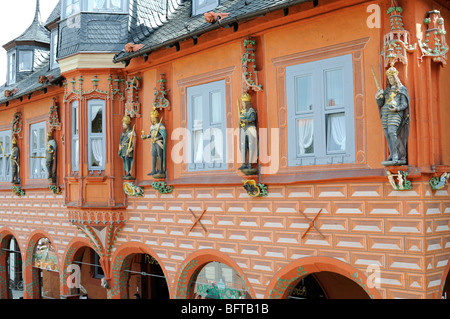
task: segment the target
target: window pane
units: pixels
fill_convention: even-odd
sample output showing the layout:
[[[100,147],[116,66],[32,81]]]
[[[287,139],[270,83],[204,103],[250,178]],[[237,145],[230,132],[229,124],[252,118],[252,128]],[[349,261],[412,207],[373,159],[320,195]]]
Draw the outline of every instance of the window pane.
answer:
[[[78,138],[74,139],[73,139],[72,164],[72,170],[77,171],[78,169],[79,150],[79,142]]]
[[[92,105],[91,110],[91,133],[102,133],[102,105]]]
[[[40,151],[42,151],[44,150],[46,145],[45,134],[45,128],[40,128],[39,131],[39,137],[40,141],[39,145]]]
[[[336,114],[332,114],[328,115],[327,126],[327,149],[329,152],[344,151],[346,150],[346,132],[345,113],[338,113]]]
[[[330,107],[337,106],[343,106],[343,73],[342,69],[336,69],[338,70],[325,71],[326,87],[326,106]]]
[[[19,51],[19,71],[31,71],[32,69],[32,51]]]
[[[73,120],[72,129],[72,134],[77,136],[78,134],[78,105],[74,103],[73,106],[72,111],[73,109],[72,116]]]
[[[37,152],[38,146],[38,131],[36,130],[32,130],[32,150],[34,153]]]
[[[193,96],[192,98],[192,102],[193,108],[192,106],[193,116],[193,126],[195,129],[202,128],[203,111],[202,96]]]
[[[298,119],[297,122],[297,133],[298,147],[297,154],[301,155],[308,154],[314,154],[314,130],[313,119]]]
[[[222,107],[221,102],[221,92],[213,92],[210,94],[211,112],[211,123],[220,123],[221,121],[221,111]]]
[[[210,131],[211,135],[210,142],[210,150],[211,158],[210,162],[221,163],[223,162],[223,137],[222,130],[218,128],[211,128]]]
[[[202,130],[194,130],[193,135],[193,151],[194,163],[202,163],[203,161],[203,134]]]
[[[96,139],[91,139],[91,167],[103,167],[103,138],[94,138]]]
[[[311,111],[313,107],[312,104],[312,78],[311,74],[306,76],[298,77],[296,79],[297,108],[297,113]]]

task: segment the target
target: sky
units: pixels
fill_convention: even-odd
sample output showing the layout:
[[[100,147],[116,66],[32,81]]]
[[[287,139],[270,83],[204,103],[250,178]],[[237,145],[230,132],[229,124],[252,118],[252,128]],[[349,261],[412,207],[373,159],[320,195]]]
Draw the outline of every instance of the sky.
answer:
[[[0,0],[0,78],[0,85],[3,85],[6,81],[6,69],[7,65],[6,56],[6,52],[3,46],[5,44],[19,36],[31,25],[34,17],[36,5],[36,0]],[[45,22],[58,2],[58,0],[40,0],[41,21]]]

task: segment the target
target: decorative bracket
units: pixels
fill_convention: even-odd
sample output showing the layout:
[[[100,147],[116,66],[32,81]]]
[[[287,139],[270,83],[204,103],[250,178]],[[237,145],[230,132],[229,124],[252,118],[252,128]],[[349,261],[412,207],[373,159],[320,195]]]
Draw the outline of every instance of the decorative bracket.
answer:
[[[433,190],[439,190],[443,189],[448,182],[450,175],[448,172],[444,172],[439,178],[437,177],[432,177],[429,182],[430,185]]]
[[[389,182],[394,190],[402,191],[407,190],[411,190],[412,186],[411,187],[411,182],[406,178],[408,174],[407,172],[403,171],[398,171],[398,174],[393,174],[389,171],[387,171],[387,175]],[[396,184],[395,177],[397,178],[397,182]]]
[[[164,194],[171,193],[173,190],[173,186],[170,186],[168,185],[164,182],[153,182],[152,185],[153,189],[158,190],[159,193]]]
[[[308,222],[309,226],[305,232],[302,236],[302,240],[313,227],[321,236],[321,237],[325,239],[325,237],[315,225],[315,222],[317,218],[318,218],[320,214],[323,209],[320,209],[320,210],[313,219],[312,222],[301,210],[300,212],[303,216]]]
[[[247,193],[250,197],[266,197],[268,194],[266,185],[261,183],[256,183],[256,181],[254,180],[243,180],[243,186]]]
[[[132,182],[124,182],[123,187],[125,194],[129,196],[137,197],[141,197],[144,195],[144,191],[142,187],[137,186]]]
[[[109,211],[105,212],[101,211],[71,211],[69,214],[69,221],[81,231],[91,243],[94,249],[100,257],[100,263],[105,274],[105,279],[102,285],[104,288],[109,289],[109,282],[112,276],[111,269],[111,262],[112,250],[120,231],[122,230],[126,223],[124,212]]]
[[[61,128],[61,123],[59,117],[58,106],[56,102],[56,98],[53,98],[53,101],[51,106],[50,106],[48,123],[50,132],[51,131],[54,130],[60,130]]]
[[[25,195],[25,191],[20,187],[22,186],[17,185],[13,185],[11,188],[13,193],[16,195],[21,197]]]

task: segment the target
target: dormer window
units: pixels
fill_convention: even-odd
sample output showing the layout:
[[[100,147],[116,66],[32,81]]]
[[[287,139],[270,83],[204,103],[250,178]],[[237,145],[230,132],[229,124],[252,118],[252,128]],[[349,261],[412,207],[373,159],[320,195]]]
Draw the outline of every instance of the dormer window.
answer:
[[[16,81],[16,52],[14,51],[8,53],[8,64],[7,79],[8,85],[14,84]]]
[[[214,10],[219,4],[219,0],[192,0],[192,14],[193,16],[202,14],[209,11]]]
[[[56,57],[57,57],[58,37],[58,29],[54,29],[51,33],[51,38],[50,57],[50,65],[51,69],[54,69],[59,66],[58,65]]]
[[[33,67],[33,51],[31,50],[20,50],[19,53],[19,72],[28,71],[32,71]]]
[[[125,5],[127,1],[119,0],[88,0],[88,6],[87,10],[90,12],[100,11],[103,12],[123,12],[124,5]]]
[[[128,0],[63,0],[62,15],[63,19],[80,12],[99,12],[128,13]]]

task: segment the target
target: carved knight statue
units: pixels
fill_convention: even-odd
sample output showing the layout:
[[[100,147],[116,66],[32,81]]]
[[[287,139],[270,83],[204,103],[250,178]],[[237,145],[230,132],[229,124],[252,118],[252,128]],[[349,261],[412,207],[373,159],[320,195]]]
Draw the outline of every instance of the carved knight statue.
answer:
[[[155,178],[165,178],[166,163],[165,158],[166,154],[166,142],[167,134],[166,129],[160,118],[159,120],[159,113],[155,107],[151,114],[151,121],[152,125],[150,129],[150,134],[146,136],[144,131],[142,131],[141,139],[146,139],[150,138],[152,142],[151,146],[152,158],[152,171],[147,175],[151,175]]]
[[[252,164],[257,162],[257,146],[258,140],[256,124],[257,124],[257,116],[256,111],[252,108],[251,103],[251,97],[248,93],[244,93],[241,98],[243,108],[239,109],[239,113],[240,149],[241,153],[242,165],[239,169],[245,173],[254,174],[254,172],[248,172],[254,170]]]
[[[11,168],[12,178],[11,182],[14,184],[20,184],[20,150],[18,146],[17,145],[17,141],[15,137],[13,137],[12,142],[12,147],[10,156],[11,164]]]
[[[381,119],[383,129],[386,137],[389,150],[389,156],[386,161],[382,162],[383,166],[399,165],[403,165],[407,164],[407,142],[409,134],[410,101],[409,100],[408,90],[402,84],[398,76],[398,70],[392,66],[386,72],[388,80],[388,84],[385,90],[380,89],[376,95],[376,100],[379,108]]]
[[[49,182],[54,183],[56,183],[57,175],[57,143],[55,139],[53,139],[52,135],[52,131],[47,132],[47,144],[46,157],[45,155],[46,161],[47,175]]]
[[[122,133],[120,138],[119,151],[119,156],[122,158],[124,167],[125,174],[124,179],[128,180],[135,179],[131,175],[134,159],[134,154],[135,154],[134,150],[136,143],[136,135],[134,131],[131,127],[131,118],[127,115],[125,115],[122,120]]]

